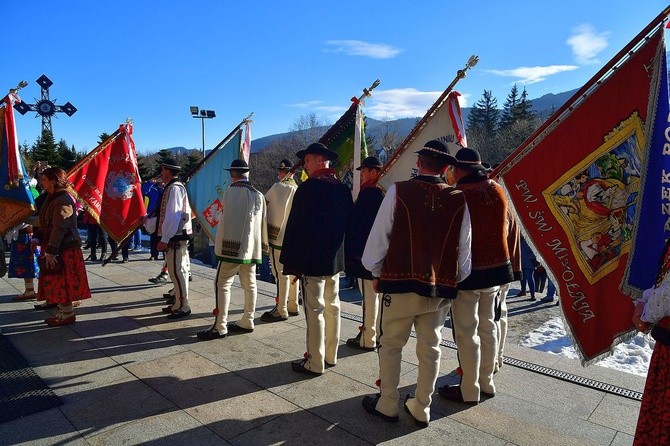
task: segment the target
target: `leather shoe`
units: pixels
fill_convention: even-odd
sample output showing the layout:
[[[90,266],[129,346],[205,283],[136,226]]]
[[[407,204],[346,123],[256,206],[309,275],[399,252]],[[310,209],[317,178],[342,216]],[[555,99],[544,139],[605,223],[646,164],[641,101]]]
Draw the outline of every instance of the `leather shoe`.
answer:
[[[173,312],[172,308],[171,306],[167,306],[169,307],[162,308],[162,312],[168,314]]]
[[[399,420],[399,416],[389,416],[379,412],[376,408],[377,403],[381,396],[381,394],[378,394],[374,396],[369,395],[364,397],[362,401],[362,404],[365,411],[374,416],[378,417],[387,422],[392,423],[397,423]]]
[[[355,337],[357,338],[351,338],[347,339],[346,344],[349,347],[356,349],[367,351],[373,351],[377,348],[375,347],[365,347],[360,344],[360,337]]]
[[[312,376],[320,376],[321,374],[322,373],[315,372],[304,367],[305,361],[303,360],[299,360],[301,361],[296,361],[291,363],[292,370],[296,372]]]
[[[46,319],[45,322],[50,326],[55,327],[67,325],[72,324],[76,321],[76,318],[74,314],[73,314],[68,317],[64,318],[54,317]]]
[[[413,395],[407,394],[405,399],[404,406],[405,411],[411,416],[414,421],[415,425],[416,426],[420,428],[427,428],[429,424],[429,422],[427,421],[423,421],[419,420],[412,414],[407,405],[408,400],[415,397]]]
[[[268,323],[284,321],[288,320],[288,318],[282,316],[275,310],[270,311],[263,313],[260,319],[262,321]]]
[[[44,302],[46,303],[36,304],[35,303],[34,308],[40,310],[48,309],[57,307],[59,305],[56,303],[48,303]]]
[[[300,313],[298,312],[289,312],[291,311],[288,312],[289,316],[299,316]]]
[[[20,301],[36,299],[37,295],[34,291],[29,292],[27,291],[14,297],[12,300],[17,302]]]
[[[170,299],[176,297],[172,294],[168,293],[164,293],[163,296],[164,299]]]
[[[464,401],[462,393],[459,385],[445,385],[438,388],[438,394],[448,400],[465,404],[474,406],[478,404],[478,401]]]
[[[178,319],[186,317],[190,315],[192,310],[184,311],[180,309],[179,309],[168,314],[167,319]]]
[[[217,330],[213,329],[208,329],[210,330],[205,330],[197,333],[197,337],[199,340],[206,341],[215,339],[224,338],[228,335],[226,334],[220,334]]]
[[[255,330],[254,329],[250,329],[244,328],[240,326],[235,323],[229,323],[227,326],[229,332],[238,333],[251,333]]]
[[[169,305],[174,305],[176,302],[176,298],[175,296],[171,296],[171,297],[166,299],[165,302]]]

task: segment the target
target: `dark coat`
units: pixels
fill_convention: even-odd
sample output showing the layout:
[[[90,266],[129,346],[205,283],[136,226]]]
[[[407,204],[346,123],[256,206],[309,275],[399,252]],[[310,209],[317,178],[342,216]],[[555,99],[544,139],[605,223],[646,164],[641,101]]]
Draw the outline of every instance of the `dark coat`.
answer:
[[[361,262],[361,258],[370,232],[384,197],[384,192],[377,186],[362,188],[354,204],[352,216],[348,224],[345,241],[345,247],[346,267],[347,273],[359,278],[373,280],[372,274],[364,268]]]
[[[332,276],[344,270],[345,266],[344,255],[344,239],[346,225],[353,208],[353,202],[350,190],[344,185],[328,170],[311,178],[300,184],[294,196],[291,210],[287,222],[280,260],[283,265],[283,275]]]

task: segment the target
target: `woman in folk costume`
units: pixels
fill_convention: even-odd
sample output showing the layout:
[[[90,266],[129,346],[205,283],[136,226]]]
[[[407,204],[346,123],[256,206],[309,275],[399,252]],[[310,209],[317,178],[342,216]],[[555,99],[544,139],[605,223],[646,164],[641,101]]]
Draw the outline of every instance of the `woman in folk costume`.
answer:
[[[642,297],[637,300],[633,320],[638,331],[647,333],[651,330],[651,335],[656,341],[649,367],[633,446],[655,445],[654,446],[670,445],[670,273],[670,240],[667,240],[661,260],[655,286],[644,291]]]
[[[14,301],[21,301],[34,299],[37,297],[34,287],[34,280],[39,276],[39,268],[37,264],[37,259],[39,252],[33,253],[30,247],[33,236],[33,225],[22,223],[13,230],[7,235],[7,239],[11,244],[11,250],[8,274],[9,278],[23,278],[25,289],[23,293],[18,295],[13,298]]]
[[[39,211],[40,226],[30,244],[34,252],[40,244],[44,261],[44,265],[39,278],[38,301],[46,300],[47,304],[58,304],[58,310],[56,314],[44,321],[51,326],[60,326],[74,323],[73,302],[91,297],[81,246],[81,241],[77,229],[77,221],[76,206],[73,199],[67,191],[68,182],[64,170],[55,167],[46,169],[41,175],[41,184],[49,195]],[[56,269],[58,263],[62,264],[62,269]]]

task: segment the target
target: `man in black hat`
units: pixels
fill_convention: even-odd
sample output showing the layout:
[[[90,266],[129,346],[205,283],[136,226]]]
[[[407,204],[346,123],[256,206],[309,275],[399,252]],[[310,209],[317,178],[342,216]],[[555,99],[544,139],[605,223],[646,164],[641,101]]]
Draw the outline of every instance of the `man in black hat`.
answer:
[[[359,289],[362,295],[363,322],[356,337],[348,339],[346,343],[348,347],[369,351],[374,351],[377,344],[379,300],[379,294],[374,290],[372,273],[364,268],[361,262],[361,258],[369,234],[385,194],[377,184],[378,177],[383,165],[377,156],[368,156],[357,169],[361,172],[361,184],[360,191],[354,205],[354,210],[347,229],[345,240],[345,253],[347,269],[347,274],[357,278]]]
[[[231,184],[223,194],[223,210],[217,227],[215,245],[215,253],[219,261],[215,282],[216,294],[215,322],[210,329],[199,332],[196,336],[201,340],[211,340],[228,336],[228,332],[251,333],[254,329],[254,315],[257,296],[256,275],[256,265],[262,263],[262,254],[267,252],[266,207],[264,196],[249,183],[249,165],[243,160],[234,160],[228,170],[231,177]],[[231,296],[231,289],[234,279],[239,273],[240,284],[244,292],[244,311],[241,319],[236,323],[227,323],[228,313]]]
[[[397,422],[402,349],[406,344],[413,326],[416,332],[416,353],[420,363],[415,396],[406,395],[404,406],[418,427],[427,427],[430,420],[430,406],[439,370],[441,333],[449,309],[457,293],[457,284],[470,274],[470,218],[464,195],[446,184],[442,177],[446,169],[449,155],[447,146],[439,140],[430,140],[417,153],[418,176],[407,181],[397,182],[389,188],[378,212],[363,253],[362,265],[372,272],[377,291],[383,294],[380,317],[379,357],[380,395],[363,397],[363,407],[367,412],[389,422]]]
[[[283,274],[283,266],[279,260],[283,243],[286,224],[291,208],[294,194],[298,187],[293,177],[292,167],[293,163],[287,159],[282,159],[277,168],[277,177],[279,181],[272,186],[265,195],[267,206],[267,217],[268,237],[272,272],[277,285],[276,307],[260,316],[262,322],[275,322],[287,320],[289,316],[299,316],[298,297],[298,283],[289,276]]]
[[[165,187],[162,194],[158,212],[157,235],[160,239],[157,245],[157,251],[166,251],[166,263],[169,275],[174,285],[175,303],[163,309],[169,319],[178,319],[190,315],[191,311],[188,300],[188,281],[189,265],[188,242],[192,233],[191,214],[191,209],[185,186],[179,180],[178,176],[181,168],[174,159],[168,158],[161,165],[161,178]]]
[[[303,162],[309,178],[300,185],[295,193],[285,232],[280,261],[284,265],[283,274],[300,277],[307,325],[307,351],[303,360],[292,363],[293,371],[314,376],[323,374],[326,363],[332,366],[336,365],[340,328],[339,275],[344,269],[344,239],[346,223],[351,213],[353,205],[351,192],[337,177],[334,170],[330,168],[330,163],[338,158],[337,153],[328,149],[324,144],[314,143],[296,154]]]
[[[479,153],[474,149],[462,148],[449,161],[457,189],[464,193],[472,218],[472,274],[458,285],[458,296],[452,304],[451,319],[462,373],[460,385],[439,387],[439,394],[448,400],[477,405],[481,396],[493,397],[496,391],[493,376],[497,360],[498,339],[495,318],[495,300],[501,286],[513,281],[514,277],[507,241],[507,202],[502,186],[488,178],[487,168],[482,165]]]

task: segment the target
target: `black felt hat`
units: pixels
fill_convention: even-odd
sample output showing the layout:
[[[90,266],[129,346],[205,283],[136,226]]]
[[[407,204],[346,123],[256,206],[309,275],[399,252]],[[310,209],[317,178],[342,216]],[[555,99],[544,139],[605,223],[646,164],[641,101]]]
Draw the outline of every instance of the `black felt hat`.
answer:
[[[456,154],[448,163],[457,167],[468,170],[472,170],[487,171],[487,168],[482,164],[481,157],[478,151],[474,149],[468,148],[461,148]]]
[[[439,140],[435,139],[436,140],[431,140],[425,143],[423,147],[415,152],[416,154],[427,155],[435,157],[441,157],[443,156],[453,158],[449,153],[449,149],[445,143]]]
[[[181,167],[176,161],[174,158],[167,158],[161,163],[161,167],[164,167],[169,170],[174,172],[178,172],[181,171]]]
[[[249,172],[249,166],[246,161],[240,159],[236,159],[231,162],[230,168],[227,168],[223,170],[242,172]]]
[[[305,149],[297,152],[296,155],[298,158],[304,161],[305,156],[309,154],[316,154],[324,156],[328,160],[332,161],[337,159],[339,156],[336,152],[329,149],[322,143],[317,142],[311,144]]]
[[[363,168],[373,168],[380,169],[384,166],[383,165],[381,161],[378,157],[374,156],[370,156],[366,158],[365,158],[361,164],[356,170],[360,170]]]
[[[279,164],[277,168],[279,170],[289,170],[293,167],[293,163],[290,160],[286,159],[282,159]]]

